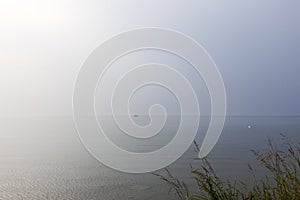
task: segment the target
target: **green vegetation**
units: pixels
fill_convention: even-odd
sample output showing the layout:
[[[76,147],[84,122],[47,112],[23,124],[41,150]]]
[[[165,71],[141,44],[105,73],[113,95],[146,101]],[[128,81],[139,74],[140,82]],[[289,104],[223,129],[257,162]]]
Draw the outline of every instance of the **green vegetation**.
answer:
[[[181,200],[251,200],[300,200],[300,152],[299,143],[295,145],[291,144],[285,136],[282,136],[282,149],[278,149],[269,139],[267,149],[262,152],[252,150],[253,154],[262,166],[268,171],[267,175],[259,180],[257,180],[253,168],[249,165],[250,172],[253,173],[253,180],[254,184],[250,186],[242,182],[238,181],[223,180],[217,176],[213,168],[207,159],[201,159],[202,163],[200,167],[191,169],[191,173],[197,187],[197,192],[191,192],[188,185],[174,176],[167,168],[164,174],[154,174],[157,176],[168,184],[170,187],[169,193],[174,194]]]

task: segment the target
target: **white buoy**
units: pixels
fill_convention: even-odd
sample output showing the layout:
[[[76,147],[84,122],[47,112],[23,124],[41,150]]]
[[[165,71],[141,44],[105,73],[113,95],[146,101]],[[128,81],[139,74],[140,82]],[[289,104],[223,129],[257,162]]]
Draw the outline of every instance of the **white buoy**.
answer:
[[[250,125],[247,126],[249,130],[250,129],[253,127]]]

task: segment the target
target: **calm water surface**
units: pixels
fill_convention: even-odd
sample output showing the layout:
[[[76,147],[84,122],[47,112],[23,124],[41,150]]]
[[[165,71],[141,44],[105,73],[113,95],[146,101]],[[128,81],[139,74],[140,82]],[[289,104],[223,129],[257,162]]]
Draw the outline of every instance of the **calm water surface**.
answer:
[[[51,199],[86,200],[139,199],[169,199],[166,185],[157,178],[151,174],[134,175],[117,172],[104,166],[92,158],[82,146],[75,130],[72,118],[52,117],[43,118],[11,118],[1,119],[0,130],[0,200],[35,200]],[[209,155],[210,159],[218,174],[225,178],[249,181],[248,163],[258,167],[249,150],[254,149],[264,149],[267,138],[272,138],[275,142],[279,142],[281,133],[285,134],[295,143],[300,142],[300,117],[228,117],[221,137],[214,149]],[[179,160],[168,167],[173,173],[190,183],[189,163],[195,166],[199,165],[199,161],[195,160],[196,154],[193,146]],[[200,144],[207,124],[199,128],[199,135],[197,140]],[[158,147],[163,144],[151,144],[148,148]],[[177,126],[171,123],[168,131]],[[259,175],[264,175],[263,171],[258,171]]]

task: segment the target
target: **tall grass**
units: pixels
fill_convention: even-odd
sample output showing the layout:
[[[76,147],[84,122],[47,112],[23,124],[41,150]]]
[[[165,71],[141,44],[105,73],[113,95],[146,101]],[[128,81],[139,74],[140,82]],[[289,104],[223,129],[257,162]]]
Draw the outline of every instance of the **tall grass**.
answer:
[[[169,191],[170,195],[173,194],[182,200],[265,200],[300,200],[300,152],[299,143],[295,145],[288,141],[286,137],[282,135],[282,143],[280,150],[270,139],[268,141],[266,150],[259,152],[261,151],[251,150],[256,159],[269,173],[262,178],[257,180],[255,172],[251,166],[249,166],[250,171],[253,175],[253,179],[254,185],[250,186],[240,181],[222,180],[215,172],[208,159],[201,159],[202,163],[200,167],[196,168],[191,168],[191,174],[197,189],[197,191],[191,192],[188,185],[183,181],[174,176],[167,168],[164,174],[154,174],[168,184],[170,189]],[[198,149],[197,144],[195,149]]]

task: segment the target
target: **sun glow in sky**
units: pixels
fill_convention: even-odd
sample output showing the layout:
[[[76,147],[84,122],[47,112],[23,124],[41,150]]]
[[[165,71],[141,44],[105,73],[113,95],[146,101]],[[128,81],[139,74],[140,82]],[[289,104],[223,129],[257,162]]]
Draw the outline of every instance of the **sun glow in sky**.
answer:
[[[68,17],[66,11],[67,1],[60,1],[56,0],[50,1],[32,0],[28,1],[8,0],[4,0],[0,2],[0,7],[1,11],[0,14],[1,22],[10,24],[12,26],[20,26],[24,28],[41,28],[46,26],[49,27],[60,27],[66,23],[66,17]]]
[[[300,84],[299,77],[300,31],[299,27],[300,9],[299,1],[287,0],[246,1],[230,0],[225,3],[194,0],[189,1],[159,0],[148,1],[144,0],[119,1],[115,0],[80,0],[76,1],[66,0],[54,0],[50,1],[36,0],[0,0],[0,104],[1,116],[62,115],[72,115],[71,102],[73,87],[78,70],[91,51],[104,41],[112,36],[121,32],[136,28],[153,26],[174,29],[190,36],[203,45],[208,51],[220,69],[225,83],[228,100],[228,114],[300,114],[300,96],[299,92]]]

